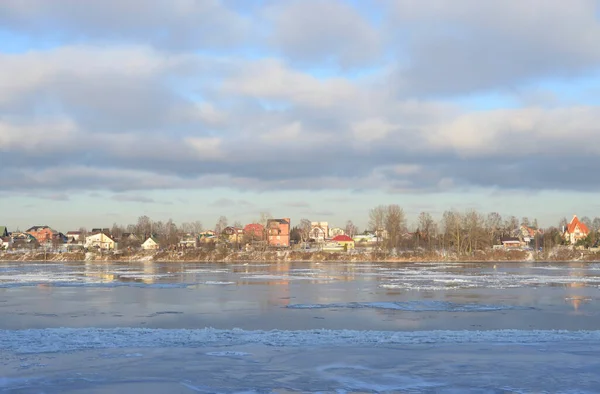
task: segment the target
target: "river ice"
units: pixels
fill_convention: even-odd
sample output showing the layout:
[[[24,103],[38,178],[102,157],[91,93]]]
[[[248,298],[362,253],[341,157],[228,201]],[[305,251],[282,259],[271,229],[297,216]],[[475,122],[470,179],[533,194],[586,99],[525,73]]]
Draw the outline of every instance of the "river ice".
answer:
[[[600,265],[596,263],[545,264],[533,263],[480,264],[446,263],[385,264],[289,263],[206,264],[196,263],[75,263],[55,264],[10,262],[0,264],[0,392],[21,393],[166,393],[281,393],[304,392],[341,393],[385,392],[431,393],[585,393],[600,392]]]

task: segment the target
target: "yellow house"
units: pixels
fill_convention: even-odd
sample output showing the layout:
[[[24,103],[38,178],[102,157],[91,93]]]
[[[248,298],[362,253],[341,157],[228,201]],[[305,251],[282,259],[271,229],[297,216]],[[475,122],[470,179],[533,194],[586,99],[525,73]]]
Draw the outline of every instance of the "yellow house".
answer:
[[[101,232],[86,237],[85,242],[85,248],[98,248],[104,250],[111,250],[115,249],[115,241],[113,240],[107,235]]]
[[[339,235],[332,238],[332,241],[336,243],[341,246],[345,247],[347,250],[354,249],[355,245],[355,244],[354,240],[350,237],[346,235]]]

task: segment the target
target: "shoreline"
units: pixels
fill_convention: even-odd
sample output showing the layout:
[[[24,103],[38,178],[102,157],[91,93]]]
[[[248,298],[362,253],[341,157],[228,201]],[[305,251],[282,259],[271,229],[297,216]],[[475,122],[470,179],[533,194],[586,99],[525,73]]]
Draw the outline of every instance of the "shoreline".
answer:
[[[412,263],[416,262],[431,263],[455,262],[470,263],[541,262],[600,262],[600,253],[583,250],[559,249],[543,254],[530,251],[510,250],[478,251],[470,255],[443,254],[435,251],[406,251],[394,255],[383,252],[370,252],[356,253],[291,251],[239,252],[205,251],[198,250],[184,251],[144,251],[131,253],[53,252],[0,252],[0,262],[61,262],[78,261],[101,262],[151,262],[174,263],[198,262],[213,263],[237,263],[260,262],[267,263],[296,262],[305,262],[324,263],[329,262],[350,263]]]

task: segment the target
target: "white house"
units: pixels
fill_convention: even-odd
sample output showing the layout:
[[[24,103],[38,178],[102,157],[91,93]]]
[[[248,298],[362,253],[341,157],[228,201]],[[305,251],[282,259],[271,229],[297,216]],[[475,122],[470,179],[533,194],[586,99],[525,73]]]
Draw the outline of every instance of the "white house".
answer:
[[[12,238],[7,236],[8,237],[0,237],[0,250],[4,250],[8,249],[12,246],[13,240],[12,242]]]
[[[98,248],[104,250],[111,250],[115,249],[115,241],[113,240],[107,235],[103,233],[97,233],[86,237],[85,242],[85,248]]]
[[[324,242],[329,236],[329,226],[328,222],[311,222],[311,229],[309,235],[309,237],[317,242]]]
[[[147,250],[157,250],[160,248],[158,240],[155,237],[151,236],[141,245],[142,249]]]
[[[82,236],[82,232],[80,231],[70,231],[66,233],[66,235],[68,242],[70,241],[74,241],[77,243],[81,242],[83,237]]]
[[[345,230],[341,228],[337,227],[336,227],[329,229],[329,237],[333,238],[337,236],[344,235],[346,235]]]

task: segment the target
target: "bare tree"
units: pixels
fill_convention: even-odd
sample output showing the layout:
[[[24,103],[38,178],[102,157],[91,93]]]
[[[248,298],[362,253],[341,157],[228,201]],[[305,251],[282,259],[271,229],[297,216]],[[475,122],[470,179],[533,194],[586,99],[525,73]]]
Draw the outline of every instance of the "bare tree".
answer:
[[[466,237],[466,250],[470,253],[476,250],[480,250],[480,245],[482,240],[484,236],[484,228],[483,230],[484,219],[482,215],[475,210],[468,210],[463,217],[463,223],[462,227],[464,228]]]
[[[345,227],[345,232],[349,237],[353,237],[358,233],[358,229],[353,223],[351,220],[348,220]]]
[[[500,214],[496,212],[492,212],[487,215],[485,226],[488,234],[488,243],[491,247],[498,241],[502,234],[502,218]]]
[[[144,215],[139,217],[137,223],[135,233],[142,237],[144,237],[149,236],[153,229],[152,228],[152,221],[148,216]]]
[[[596,231],[594,232],[599,232],[600,230],[600,219],[599,217],[595,217],[592,222],[592,225],[591,230]]]
[[[406,220],[404,212],[402,208],[396,204],[392,204],[387,206],[385,210],[384,223],[384,227],[388,234],[388,238],[386,242],[388,248],[396,248],[399,244],[402,236],[406,229]]]
[[[559,229],[561,232],[565,230],[568,225],[568,221],[566,217],[564,217],[560,220],[559,225]]]
[[[236,220],[233,225],[233,227],[239,228],[243,228],[243,224],[240,222],[242,221]]]
[[[117,223],[113,223],[110,233],[114,240],[115,238],[120,239],[125,231],[123,227],[124,226],[117,225]]]
[[[311,226],[311,221],[307,219],[304,218],[300,220],[300,222],[298,228],[301,241],[302,243],[307,242],[310,236]]]
[[[375,232],[384,228],[386,213],[387,209],[384,205],[380,205],[376,207],[371,209],[369,213],[369,221],[368,226],[371,231]]]
[[[503,235],[506,236],[515,236],[515,232],[519,229],[519,220],[514,216],[510,216],[505,220],[504,225]]]
[[[447,240],[447,244],[445,246],[453,247],[457,253],[462,253],[463,242],[464,242],[463,236],[463,232],[461,227],[462,221],[462,217],[460,213],[456,211],[452,210],[453,211],[445,211],[443,215],[442,223],[443,227],[444,237]]]
[[[220,216],[215,226],[215,233],[216,233],[218,237],[228,225],[228,221],[226,217],[227,216]]]
[[[266,228],[267,224],[268,221],[273,218],[270,212],[260,212],[260,215],[258,221],[257,219],[257,223],[261,224],[262,226]]]
[[[592,220],[587,216],[585,216],[583,217],[579,220],[591,230],[593,228],[593,224]]]
[[[523,217],[521,221],[521,225],[529,227],[530,225],[530,221],[528,217]]]
[[[430,213],[426,212],[421,212],[418,217],[418,234],[419,238],[427,243],[429,249],[431,249],[433,236],[435,238],[435,222],[433,218]]]
[[[193,221],[195,222],[190,222],[182,223],[180,227],[181,231],[185,233],[196,234],[202,232],[203,228],[202,223],[199,221]]]

